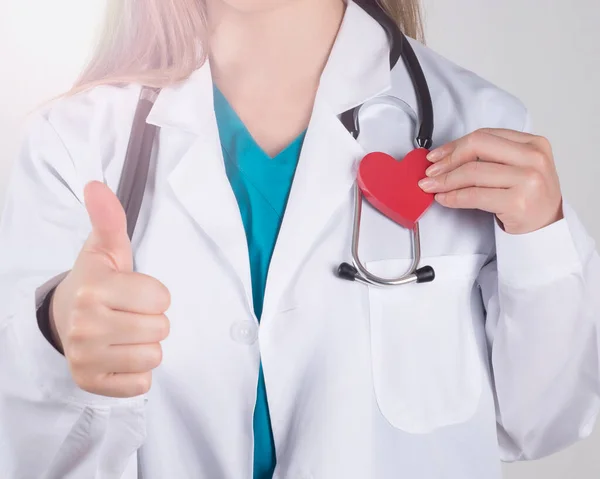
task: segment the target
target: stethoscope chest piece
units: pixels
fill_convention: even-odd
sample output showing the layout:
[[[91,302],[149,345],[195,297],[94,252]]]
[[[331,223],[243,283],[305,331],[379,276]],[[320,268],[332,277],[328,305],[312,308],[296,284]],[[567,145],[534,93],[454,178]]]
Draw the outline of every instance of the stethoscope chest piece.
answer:
[[[338,277],[377,286],[387,286],[407,284],[414,282],[419,283],[432,282],[436,276],[431,266],[419,267],[421,252],[419,225],[419,220],[434,202],[434,195],[424,192],[417,183],[426,176],[425,171],[431,163],[425,158],[430,151],[422,147],[412,151],[401,161],[395,160],[392,156],[379,152],[371,153],[364,157],[359,166],[355,190],[355,206],[352,248],[353,265],[344,262],[338,269]],[[399,225],[412,231],[413,261],[408,271],[398,278],[381,278],[369,272],[360,260],[358,251],[363,200],[367,200],[375,209]]]

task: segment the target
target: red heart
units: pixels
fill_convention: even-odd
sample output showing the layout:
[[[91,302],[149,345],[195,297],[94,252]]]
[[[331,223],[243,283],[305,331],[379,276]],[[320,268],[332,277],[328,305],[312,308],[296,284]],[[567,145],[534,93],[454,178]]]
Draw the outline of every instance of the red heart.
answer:
[[[434,195],[423,191],[418,185],[419,181],[426,177],[425,171],[431,164],[426,158],[429,151],[423,148],[412,150],[402,161],[395,160],[392,156],[379,152],[371,153],[364,157],[360,164],[358,172],[358,185],[366,199],[378,210],[389,218],[406,228],[413,229],[415,225],[432,204],[434,200]]]

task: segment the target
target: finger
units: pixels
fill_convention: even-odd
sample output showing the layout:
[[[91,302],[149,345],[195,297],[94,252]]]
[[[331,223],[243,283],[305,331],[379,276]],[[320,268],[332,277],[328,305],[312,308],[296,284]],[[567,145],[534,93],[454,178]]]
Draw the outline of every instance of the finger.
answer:
[[[168,337],[170,330],[170,323],[168,319],[165,315],[147,315],[118,311],[110,311],[110,313],[103,322],[103,327],[106,332],[102,339],[107,343],[111,345],[129,345],[158,343],[164,340]]]
[[[530,133],[507,129],[497,128],[483,128],[478,131],[496,136],[518,143],[531,143],[535,141],[539,137]]]
[[[470,135],[478,134],[481,133],[493,135],[513,142],[526,144],[529,143],[533,143],[541,137],[528,133],[508,129],[494,128],[481,128],[471,133]],[[429,153],[428,158],[431,162],[436,162],[442,159],[455,149],[457,143],[468,136],[452,141],[433,150]]]
[[[465,209],[477,209],[496,214],[503,214],[510,203],[510,199],[512,193],[510,189],[483,188],[474,187],[467,188],[456,190],[446,193],[442,193],[435,195],[436,201],[443,206],[450,208]]]
[[[444,157],[435,160],[435,164],[428,168],[426,176],[435,176],[452,170],[468,162],[478,160],[516,166],[530,166],[532,153],[537,150],[532,145],[514,142],[498,136],[480,132],[476,132],[448,145],[448,148],[444,147]]]
[[[87,184],[84,190],[85,203],[92,227],[92,231],[83,249],[93,252],[100,252],[107,255],[113,260],[115,268],[119,271],[132,271],[133,267],[131,244],[127,232],[127,222],[125,212],[118,198],[107,186],[100,182],[94,181]]]
[[[529,133],[506,129],[500,129],[484,128],[479,131],[500,137],[518,143],[527,144],[533,146],[551,158],[553,155],[552,146],[547,138],[542,136],[536,135]]]
[[[115,398],[129,398],[139,396],[147,393],[150,389],[152,382],[152,372],[144,373],[127,373],[111,374],[103,377],[99,385],[89,392]]]
[[[98,287],[97,296],[98,301],[109,309],[133,313],[152,315],[159,315],[165,313],[169,307],[171,299],[169,290],[158,280],[150,276],[138,272],[134,273],[115,273],[106,278]]]
[[[451,171],[432,178],[427,178],[419,182],[419,186],[425,191],[429,193],[440,193],[470,187],[505,188],[509,188],[525,180],[525,170],[517,167],[478,161],[473,161],[465,164]]]
[[[113,345],[103,351],[101,362],[97,363],[97,368],[112,373],[142,373],[151,371],[160,365],[162,361],[162,348],[159,342],[151,344]]]

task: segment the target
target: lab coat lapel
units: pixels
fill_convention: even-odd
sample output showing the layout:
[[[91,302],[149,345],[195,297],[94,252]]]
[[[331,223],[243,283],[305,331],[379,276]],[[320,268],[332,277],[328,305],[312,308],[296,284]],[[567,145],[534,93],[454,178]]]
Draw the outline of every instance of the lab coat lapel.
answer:
[[[220,254],[239,280],[250,306],[252,295],[248,251],[245,233],[238,205],[226,174],[214,110],[212,81],[209,62],[200,68],[190,78],[178,85],[165,88],[160,92],[147,121],[161,127],[161,144],[169,143],[164,155],[175,153],[176,157],[168,160],[174,163],[168,175],[168,181],[178,201],[206,236],[218,255]],[[186,138],[183,144],[179,141],[170,142],[174,138]],[[159,149],[159,162],[161,157]]]
[[[279,310],[281,298],[293,277],[298,271],[314,243],[320,240],[322,232],[335,213],[346,202],[350,204],[352,187],[355,180],[358,163],[366,153],[347,131],[338,118],[339,114],[384,92],[390,88],[389,47],[385,34],[381,27],[353,2],[349,2],[341,28],[320,82],[312,117],[306,135],[283,221],[270,265],[265,296],[263,314],[264,321]],[[330,264],[324,264],[323,268],[331,268]]]

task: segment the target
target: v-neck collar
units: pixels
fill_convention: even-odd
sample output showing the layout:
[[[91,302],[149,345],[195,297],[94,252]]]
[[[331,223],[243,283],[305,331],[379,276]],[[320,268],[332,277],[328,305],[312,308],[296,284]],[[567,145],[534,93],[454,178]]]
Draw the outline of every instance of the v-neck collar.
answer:
[[[275,156],[271,157],[258,144],[235,110],[224,95],[215,84],[213,86],[214,106],[222,147],[231,160],[235,160],[241,164],[244,158],[249,157],[256,161],[264,161],[267,165],[275,168],[291,162],[295,163],[299,154],[298,148],[302,143],[306,134],[306,130],[304,131]],[[244,151],[245,155],[238,155],[239,151]]]

